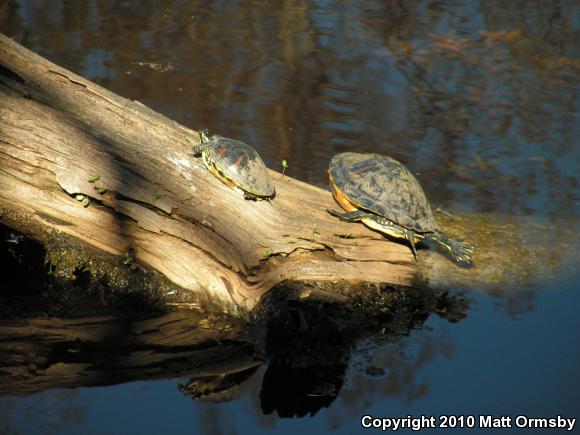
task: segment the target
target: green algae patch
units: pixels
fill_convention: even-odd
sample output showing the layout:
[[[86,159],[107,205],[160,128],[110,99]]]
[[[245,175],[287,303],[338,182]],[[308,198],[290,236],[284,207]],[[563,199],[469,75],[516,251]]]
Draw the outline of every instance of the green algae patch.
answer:
[[[190,292],[177,287],[158,272],[140,264],[131,256],[132,261],[127,261],[128,252],[123,256],[116,256],[98,251],[73,238],[62,233],[52,232],[46,242],[45,262],[50,275],[62,284],[67,284],[77,292],[92,293],[97,292],[101,303],[106,306],[119,307],[133,313],[162,313],[170,306],[181,306],[189,308],[207,308],[210,302]]]

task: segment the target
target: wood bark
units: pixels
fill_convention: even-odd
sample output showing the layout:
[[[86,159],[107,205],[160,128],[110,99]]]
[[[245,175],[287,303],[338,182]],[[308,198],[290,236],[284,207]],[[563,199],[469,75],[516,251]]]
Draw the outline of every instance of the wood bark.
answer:
[[[331,193],[271,170],[277,193],[274,202],[245,200],[210,174],[199,159],[192,157],[192,149],[200,141],[197,133],[153,111],[137,101],[126,100],[37,55],[0,34],[0,212],[4,222],[43,241],[53,231],[69,235],[107,253],[120,256],[130,251],[136,260],[160,272],[178,286],[252,309],[269,289],[282,281],[377,282],[403,286],[472,287],[501,287],[525,275],[535,282],[560,266],[559,245],[549,252],[557,257],[557,265],[538,273],[536,266],[547,252],[526,251],[529,262],[514,261],[515,249],[523,249],[530,227],[513,218],[473,215],[452,218],[439,214],[438,220],[447,233],[473,242],[476,246],[473,268],[461,268],[433,249],[421,249],[416,262],[407,246],[391,241],[359,224],[342,223],[325,211],[336,206]],[[91,198],[90,206],[84,208],[76,198],[77,194]],[[538,224],[538,229],[544,234],[552,228]],[[563,234],[558,243],[565,243],[569,234]],[[98,194],[96,187],[106,188],[106,193]],[[89,182],[94,175],[100,176],[98,182]]]

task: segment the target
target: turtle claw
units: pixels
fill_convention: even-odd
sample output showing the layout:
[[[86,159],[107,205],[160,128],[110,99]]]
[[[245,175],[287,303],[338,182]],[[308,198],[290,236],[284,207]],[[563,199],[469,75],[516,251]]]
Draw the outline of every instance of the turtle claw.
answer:
[[[327,209],[326,211],[330,214],[342,220],[345,220],[344,215],[345,214],[335,211],[336,210]]]
[[[406,230],[405,232],[405,236],[407,240],[408,240],[412,250],[414,257],[415,261],[417,261],[417,252],[416,247],[414,241],[414,232],[412,231]]]
[[[350,212],[344,213],[340,213],[333,210],[327,209],[327,212],[345,222],[356,222],[360,220],[365,217],[369,217],[369,214],[363,211],[359,210],[355,210]]]
[[[429,238],[435,241],[448,252],[455,261],[459,263],[463,263],[467,265],[471,264],[474,251],[474,247],[470,243],[459,240],[455,240],[439,232],[437,232],[432,234]]]
[[[327,212],[332,215],[344,222],[355,222],[358,217],[358,215],[353,217],[352,212],[350,213],[341,213],[334,210],[327,209]]]

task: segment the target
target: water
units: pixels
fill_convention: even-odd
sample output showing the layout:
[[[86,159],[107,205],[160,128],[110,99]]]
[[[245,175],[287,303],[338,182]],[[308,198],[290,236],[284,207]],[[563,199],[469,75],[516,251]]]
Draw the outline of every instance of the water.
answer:
[[[0,30],[43,56],[127,98],[136,99],[189,127],[202,128],[254,144],[268,166],[280,170],[282,160],[288,160],[288,175],[326,188],[326,167],[333,153],[352,150],[387,153],[407,165],[417,176],[434,205],[445,209],[524,216],[547,224],[565,221],[578,226],[580,157],[578,134],[578,43],[579,11],[574,1],[510,2],[362,1],[265,1],[127,2],[105,1],[72,2],[6,1],[0,7]],[[194,401],[178,392],[179,380],[139,382],[104,387],[45,391],[28,397],[0,397],[0,430],[6,433],[174,433],[359,432],[363,413],[379,417],[462,415],[553,417],[580,417],[580,347],[578,339],[580,297],[577,274],[553,278],[548,285],[492,295],[476,293],[466,295],[472,301],[465,319],[455,324],[431,315],[422,327],[392,343],[373,343],[368,353],[363,342],[348,363],[344,384],[335,401],[312,416],[289,419],[263,413],[259,395],[267,366],[262,366],[245,384],[240,397],[220,404]],[[360,369],[367,364],[382,368],[385,374],[370,376]],[[524,429],[504,428],[497,433],[527,433]],[[475,434],[483,430],[476,428],[463,431]]]
[[[330,430],[340,435],[361,432],[360,420],[365,414],[378,417],[435,416],[475,416],[479,425],[479,416],[525,416],[537,418],[578,417],[580,374],[578,370],[580,347],[575,337],[578,326],[577,308],[580,303],[580,295],[572,282],[555,290],[538,292],[535,311],[515,318],[506,315],[501,302],[480,294],[467,318],[459,324],[451,324],[432,316],[423,329],[415,331],[404,340],[384,346],[374,354],[375,363],[386,368],[383,376],[364,376],[351,365],[348,383],[334,402],[314,415],[302,418],[284,419],[262,413],[259,397],[265,368],[261,368],[252,378],[239,398],[222,404],[195,402],[179,393],[175,385],[187,380],[137,382],[102,388],[80,388],[72,390],[51,390],[24,398],[0,397],[4,433],[13,433],[9,429],[18,429],[19,433],[285,433],[323,433]],[[503,429],[497,433],[532,433],[518,428]],[[419,433],[437,433],[441,430],[424,430]],[[478,433],[477,426],[470,433]]]

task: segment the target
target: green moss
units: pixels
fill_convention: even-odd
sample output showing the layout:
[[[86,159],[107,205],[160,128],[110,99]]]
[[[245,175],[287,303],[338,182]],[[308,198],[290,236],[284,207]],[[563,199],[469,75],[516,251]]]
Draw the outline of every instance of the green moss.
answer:
[[[71,287],[77,287],[77,291],[84,292],[90,292],[97,289],[103,304],[122,307],[131,312],[163,312],[167,307],[166,303],[186,303],[200,307],[209,305],[200,298],[190,292],[178,288],[162,275],[155,271],[134,263],[133,257],[128,254],[132,261],[127,264],[127,257],[120,257],[96,251],[79,241],[62,233],[51,233],[46,245],[45,261],[52,276],[59,281],[68,282]],[[83,276],[84,285],[79,289],[78,281]]]
[[[164,312],[168,307],[192,308],[211,313],[218,313],[241,319],[249,319],[249,311],[233,303],[229,304],[215,298],[210,298],[204,293],[197,293],[178,287],[157,271],[138,263],[138,259],[130,250],[123,256],[116,256],[101,252],[63,233],[53,232],[49,237],[45,246],[46,250],[45,261],[53,277],[72,287],[78,287],[79,277],[84,276],[85,283],[75,291],[86,292],[97,291],[103,304],[120,307],[133,314],[141,312],[146,313]]]

